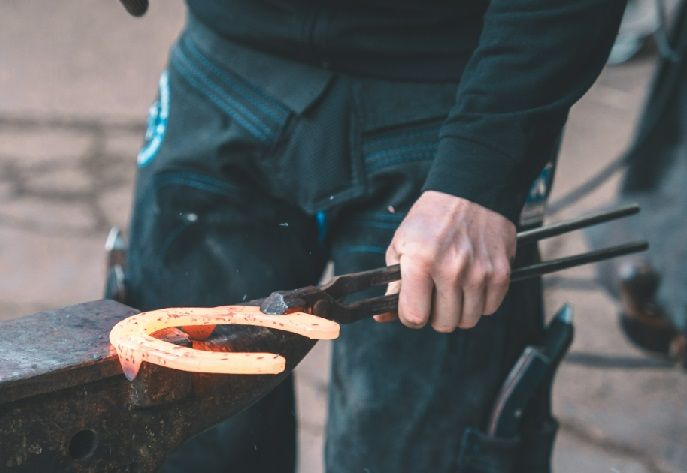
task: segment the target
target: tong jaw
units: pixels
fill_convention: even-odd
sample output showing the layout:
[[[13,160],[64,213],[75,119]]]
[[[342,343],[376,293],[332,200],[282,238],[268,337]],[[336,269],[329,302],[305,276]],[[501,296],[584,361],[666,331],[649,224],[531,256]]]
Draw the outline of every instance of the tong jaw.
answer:
[[[321,288],[314,286],[308,286],[303,288],[289,291],[276,291],[272,293],[262,302],[260,306],[263,313],[273,315],[282,315],[291,312],[301,311],[302,312],[313,313],[313,309],[315,304],[326,295]]]
[[[261,303],[261,309],[264,313],[278,315],[298,311],[305,312],[344,324],[351,323],[374,314],[397,310],[398,296],[394,294],[366,299],[347,304],[341,302],[345,297],[371,287],[383,285],[400,278],[400,267],[396,265],[336,277],[330,282],[320,287],[314,286],[288,291],[275,291]]]
[[[398,294],[393,294],[361,300],[346,305],[333,297],[328,293],[317,287],[312,286],[294,291],[278,291],[271,294],[261,303],[261,311],[266,314],[279,315],[295,312],[304,312],[343,324],[351,323],[369,317],[374,314],[392,311],[396,310],[398,302]]]

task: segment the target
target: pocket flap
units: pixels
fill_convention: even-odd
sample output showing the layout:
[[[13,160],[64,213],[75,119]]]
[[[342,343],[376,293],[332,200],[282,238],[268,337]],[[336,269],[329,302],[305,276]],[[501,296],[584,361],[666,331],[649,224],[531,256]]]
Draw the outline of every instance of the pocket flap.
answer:
[[[275,56],[225,39],[210,30],[199,20],[189,13],[187,28],[185,34],[193,43],[215,62],[237,74],[245,80],[282,103],[294,113],[302,114],[319,98],[334,76],[330,71]]]

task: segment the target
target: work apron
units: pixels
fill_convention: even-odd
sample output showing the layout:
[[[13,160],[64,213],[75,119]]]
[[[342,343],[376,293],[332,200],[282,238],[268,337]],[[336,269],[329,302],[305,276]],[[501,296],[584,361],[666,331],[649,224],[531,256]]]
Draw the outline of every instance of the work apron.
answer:
[[[264,296],[275,290],[316,284],[329,260],[338,274],[384,266],[384,254],[396,228],[419,195],[436,151],[440,127],[455,99],[457,83],[407,83],[356,77],[288,61],[219,38],[192,17],[172,50],[168,66],[161,76],[158,98],[151,108],[147,137],[138,157],[138,173],[131,229],[127,284],[131,305],[146,310],[171,306],[220,306]],[[427,328],[413,331],[397,323],[379,324],[369,320],[342,327],[341,336],[333,344],[325,459],[327,473],[367,473],[546,472],[555,429],[546,393],[526,414],[522,436],[510,439],[490,439],[481,433],[501,383],[526,344],[536,343],[542,333],[542,305],[540,280],[513,284],[501,308],[472,329],[442,335]],[[167,462],[162,471],[247,472],[288,472],[294,469],[295,428],[293,387],[290,379],[252,408],[187,442]],[[534,188],[528,218],[533,222],[550,185],[551,169]],[[520,248],[517,265],[537,258],[536,247]]]

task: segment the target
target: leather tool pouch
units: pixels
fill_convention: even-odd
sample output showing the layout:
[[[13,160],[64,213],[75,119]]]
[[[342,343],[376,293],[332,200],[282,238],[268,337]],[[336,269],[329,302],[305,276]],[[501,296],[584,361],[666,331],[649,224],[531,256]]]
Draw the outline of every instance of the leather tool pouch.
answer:
[[[554,443],[558,429],[558,422],[553,418],[549,418],[544,421],[538,423],[530,429],[524,429],[518,455],[517,460],[512,470],[515,473],[551,473],[551,460]]]

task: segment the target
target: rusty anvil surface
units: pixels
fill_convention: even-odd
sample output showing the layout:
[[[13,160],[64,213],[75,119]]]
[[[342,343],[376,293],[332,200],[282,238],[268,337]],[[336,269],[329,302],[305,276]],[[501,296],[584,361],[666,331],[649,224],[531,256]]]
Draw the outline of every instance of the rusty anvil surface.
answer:
[[[287,368],[281,375],[222,375],[187,373],[144,363],[136,379],[130,383],[123,375],[117,357],[109,343],[109,330],[120,320],[138,311],[113,301],[101,300],[40,313],[14,320],[0,322],[0,472],[154,472],[168,453],[186,439],[241,411],[274,388],[300,361],[316,342],[292,333],[250,326],[218,326],[209,342],[218,347],[230,347],[235,351],[269,351],[286,356]]]

